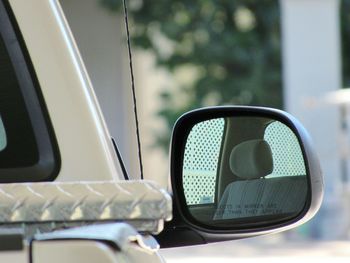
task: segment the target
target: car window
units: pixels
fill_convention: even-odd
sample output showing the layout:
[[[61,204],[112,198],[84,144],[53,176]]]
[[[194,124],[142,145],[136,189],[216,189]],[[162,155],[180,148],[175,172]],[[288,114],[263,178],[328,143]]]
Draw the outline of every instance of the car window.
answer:
[[[269,145],[273,154],[272,156],[273,160],[273,171],[266,178],[286,176],[301,176],[306,174],[303,156],[298,140],[292,130],[282,123],[278,121],[274,121],[266,127],[264,135],[264,139]]]
[[[0,90],[0,111],[2,126],[3,127],[1,135],[1,145],[7,147],[0,147],[0,168],[22,167],[34,165],[38,159],[38,151],[33,131],[20,87],[19,81],[9,53],[4,41],[3,35],[0,38]],[[6,145],[2,142],[6,140]]]
[[[223,118],[220,118],[206,121],[194,126],[191,131],[186,144],[183,173],[184,187],[187,202],[191,205],[214,203],[216,178],[221,146],[224,130],[225,122]],[[199,136],[202,137],[200,141],[196,138]]]
[[[11,9],[6,1],[0,1],[0,118],[0,183],[11,182],[45,181],[54,179],[58,174],[60,163],[58,148],[47,110],[43,98],[38,80],[23,38],[17,24]]]
[[[6,148],[7,144],[7,138],[5,129],[3,123],[1,116],[0,117],[0,151],[4,150]]]

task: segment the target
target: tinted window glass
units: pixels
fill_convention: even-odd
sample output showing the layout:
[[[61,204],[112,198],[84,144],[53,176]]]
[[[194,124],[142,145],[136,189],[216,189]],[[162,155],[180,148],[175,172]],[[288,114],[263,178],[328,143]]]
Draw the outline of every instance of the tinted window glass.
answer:
[[[58,147],[44,99],[41,93],[41,88],[33,65],[19,26],[8,2],[0,0],[0,120],[0,183],[28,182],[39,181],[53,181],[58,174],[60,167],[60,157]]]
[[[2,134],[6,133],[6,147],[0,147],[0,168],[21,167],[30,166],[38,162],[38,151],[30,121],[21,92],[16,74],[8,52],[2,37],[0,37],[0,113],[4,129]]]
[[[7,138],[5,129],[3,123],[1,116],[0,117],[0,151],[2,151],[6,148],[7,144]]]
[[[184,165],[183,169],[184,183],[184,187],[187,203],[191,205],[214,203],[216,181],[217,169],[225,123],[223,119],[215,119],[213,120],[209,120],[198,124],[193,127],[187,141],[184,156]]]
[[[268,125],[265,131],[264,138],[268,143],[273,153],[273,163],[274,165],[272,173],[265,178],[271,177],[290,176],[298,176],[306,174],[305,166],[302,152],[297,138],[295,135],[287,126],[280,122],[275,121]]]

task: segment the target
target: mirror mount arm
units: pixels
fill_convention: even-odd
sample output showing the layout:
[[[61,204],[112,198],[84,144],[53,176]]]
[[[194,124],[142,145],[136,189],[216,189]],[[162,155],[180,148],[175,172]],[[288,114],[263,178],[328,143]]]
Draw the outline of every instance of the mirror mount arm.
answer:
[[[173,219],[170,221],[165,223],[163,231],[159,235],[154,236],[160,245],[161,248],[167,248],[188,246],[195,245],[200,245],[208,243],[205,238],[201,234],[201,233],[187,226],[187,225],[183,220],[179,213],[178,207],[173,200]]]

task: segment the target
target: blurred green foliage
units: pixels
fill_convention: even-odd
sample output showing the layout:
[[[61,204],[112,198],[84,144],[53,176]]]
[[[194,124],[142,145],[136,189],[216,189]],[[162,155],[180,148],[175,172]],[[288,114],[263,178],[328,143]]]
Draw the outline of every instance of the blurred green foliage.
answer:
[[[278,108],[282,107],[280,17],[279,1],[263,0],[128,0],[129,15],[132,23],[132,46],[151,51],[155,55],[158,66],[165,68],[175,75],[190,75],[192,81],[180,85],[176,91],[166,86],[160,95],[163,105],[158,114],[166,121],[167,130],[157,133],[157,143],[167,149],[172,128],[175,121],[181,114],[191,109],[211,105],[239,104],[254,105],[264,105]],[[100,0],[104,6],[114,11],[121,11],[122,0]]]

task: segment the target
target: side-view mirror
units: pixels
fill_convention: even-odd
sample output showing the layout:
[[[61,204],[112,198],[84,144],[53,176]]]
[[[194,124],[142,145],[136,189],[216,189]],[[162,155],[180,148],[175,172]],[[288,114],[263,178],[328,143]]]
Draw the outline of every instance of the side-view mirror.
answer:
[[[297,226],[311,219],[320,207],[323,195],[323,180],[318,158],[312,147],[310,137],[299,121],[287,113],[273,109],[254,107],[215,107],[192,111],[180,117],[174,128],[171,146],[171,180],[174,203],[174,220],[166,227],[164,235],[173,233],[173,244],[169,243],[169,238],[159,238],[163,247],[186,245],[241,238],[283,231]]]

